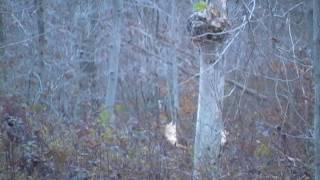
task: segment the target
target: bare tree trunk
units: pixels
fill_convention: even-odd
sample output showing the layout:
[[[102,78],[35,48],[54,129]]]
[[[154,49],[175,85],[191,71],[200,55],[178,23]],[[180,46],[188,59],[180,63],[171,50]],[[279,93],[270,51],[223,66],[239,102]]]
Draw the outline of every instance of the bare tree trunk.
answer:
[[[314,133],[315,153],[315,180],[320,180],[320,26],[320,1],[318,0],[314,0],[313,8],[313,60],[315,84],[315,101],[314,122]]]
[[[79,114],[81,119],[87,119],[90,115],[89,108],[85,102],[90,102],[93,107],[94,95],[96,91],[97,82],[96,84],[97,72],[98,68],[94,58],[95,54],[95,37],[93,31],[95,24],[94,20],[96,15],[93,8],[90,4],[84,3],[80,5],[80,12],[87,8],[91,11],[83,14],[77,21],[77,26],[80,27],[79,36],[79,65],[80,69],[79,84],[79,89],[90,97],[90,100],[85,98],[86,100],[80,98],[80,104],[78,108],[77,117]]]
[[[116,94],[118,77],[118,69],[120,56],[121,42],[121,30],[122,18],[123,0],[113,0],[114,5],[113,18],[113,25],[114,25],[112,34],[113,38],[112,43],[113,41],[113,45],[110,60],[109,58],[108,69],[108,74],[107,91],[106,104],[108,112],[113,113],[113,107],[115,103]]]
[[[3,58],[4,60],[3,56],[5,55],[5,49],[6,48],[2,47],[5,43],[5,37],[4,26],[5,28],[4,22],[3,15],[0,11],[0,57],[1,61],[0,62],[0,94],[2,90],[3,91],[5,86],[3,84],[6,80],[7,79],[6,77],[7,75],[6,68],[3,68],[2,63],[4,63]],[[0,3],[0,7],[2,7],[4,3],[1,0]]]
[[[44,13],[43,0],[36,0],[37,12],[37,22],[39,38],[38,37],[39,53],[40,60],[42,63],[43,59],[44,51],[45,38],[44,34],[45,30],[44,23]]]
[[[176,47],[177,41],[175,37],[177,37],[176,26],[176,20],[175,22],[176,17],[176,13],[177,9],[175,0],[172,0],[171,5],[171,17],[169,22],[171,29],[169,33],[170,39],[171,40],[173,41],[172,46],[173,47],[169,47],[168,52],[168,58],[170,61],[167,66],[168,70],[167,78],[169,90],[169,102],[170,114],[172,122],[171,122],[174,126],[176,128],[178,118],[179,104],[178,82],[178,75],[177,60],[177,56]]]
[[[0,13],[0,46],[2,47],[4,43],[4,26],[3,15],[4,14]],[[4,54],[4,48],[0,48],[0,56],[1,58]],[[0,5],[0,7],[4,4],[1,0]]]
[[[225,38],[217,36],[217,37],[206,36],[203,38],[199,39],[200,61],[200,80],[199,85],[198,108],[195,138],[194,153],[194,164],[193,179],[218,179],[218,156],[220,151],[220,147],[222,135],[224,129],[222,115],[222,109],[224,93],[224,80],[223,63],[218,53],[225,41]],[[219,19],[211,19],[206,17],[207,21],[204,29],[200,26],[196,29],[193,23],[193,29],[194,35],[198,36],[207,32],[209,28],[207,24],[212,25],[212,29],[222,28],[216,32],[221,32],[225,27],[225,21],[219,21]],[[207,8],[211,8],[206,12],[211,12],[216,8],[220,13],[219,18],[226,19],[226,0],[216,0]],[[211,21],[216,22],[221,25],[215,26]],[[201,14],[196,14],[196,16],[201,16]]]
[[[41,87],[40,86],[38,91],[38,89],[34,91],[32,89],[36,88],[31,85],[31,80],[34,75],[38,76],[41,83],[42,80],[43,82],[44,76],[43,71],[45,67],[44,66],[44,54],[46,42],[45,38],[45,34],[44,13],[44,0],[35,0],[34,3],[36,7],[37,11],[37,29],[38,41],[36,47],[37,45],[37,55],[34,63],[35,73],[31,74],[30,74],[29,78],[27,95],[30,100],[32,99],[31,103],[37,103],[41,97],[42,91]]]
[[[200,50],[200,76],[199,89],[198,106],[195,141],[194,152],[194,174],[195,178],[204,178],[217,179],[218,170],[217,167],[217,158],[220,150],[221,134],[223,130],[222,109],[224,90],[224,84],[223,63],[219,61],[216,65],[211,64],[217,59],[216,50],[217,44],[211,44],[201,45]]]

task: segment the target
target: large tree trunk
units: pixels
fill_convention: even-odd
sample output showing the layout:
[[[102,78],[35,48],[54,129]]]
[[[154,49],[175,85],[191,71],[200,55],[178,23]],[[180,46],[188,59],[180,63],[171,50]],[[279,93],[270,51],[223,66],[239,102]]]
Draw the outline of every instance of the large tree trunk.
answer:
[[[113,25],[114,25],[112,34],[113,38],[112,42],[113,44],[112,50],[108,65],[108,74],[107,91],[106,104],[108,112],[113,113],[113,107],[115,103],[117,85],[118,77],[118,69],[120,56],[121,40],[121,30],[122,18],[123,0],[113,0],[114,5],[113,18]]]
[[[201,45],[200,50],[200,77],[197,119],[194,152],[194,177],[202,179],[204,178],[217,179],[218,170],[217,165],[217,160],[220,149],[221,138],[221,134],[223,131],[222,108],[224,92],[224,82],[223,65],[222,61],[212,64],[217,58],[216,54],[217,48],[217,44],[213,43],[209,43]]]
[[[196,41],[198,42],[200,51],[200,77],[199,88],[198,107],[195,139],[194,152],[194,166],[193,179],[218,179],[218,156],[220,151],[220,147],[222,135],[224,129],[222,115],[222,109],[224,93],[224,82],[223,63],[219,54],[221,48],[225,41],[224,35],[220,36],[211,35],[209,36],[203,36],[206,32],[213,33],[220,32],[224,30],[226,23],[226,0],[215,0],[208,8],[208,12],[212,12],[216,10],[220,11],[220,16],[211,15],[214,17],[205,17],[206,21],[202,22],[204,25],[197,26],[200,18],[196,18],[202,14],[195,14],[192,16],[195,20],[190,19],[197,23],[191,23],[193,37],[197,37]]]
[[[315,102],[314,123],[314,133],[315,153],[315,178],[316,180],[320,180],[320,26],[320,1],[318,0],[314,0],[313,8],[313,60],[315,84]]]

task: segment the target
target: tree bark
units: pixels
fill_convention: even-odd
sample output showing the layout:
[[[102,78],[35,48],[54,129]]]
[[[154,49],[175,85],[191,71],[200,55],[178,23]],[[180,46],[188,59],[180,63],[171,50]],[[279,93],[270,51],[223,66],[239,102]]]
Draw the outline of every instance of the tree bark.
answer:
[[[79,64],[80,70],[79,83],[79,87],[80,91],[86,94],[90,97],[90,103],[92,107],[94,104],[94,95],[97,90],[97,75],[98,67],[96,63],[94,58],[95,54],[95,37],[93,31],[96,22],[92,19],[98,18],[96,16],[95,10],[86,3],[82,3],[84,4],[80,4],[80,10],[90,7],[90,11],[86,13],[79,17],[78,16],[77,25],[80,29],[79,34]],[[85,102],[89,100],[87,98],[84,102],[84,99],[80,99],[79,102],[78,112],[76,114],[82,119],[87,119],[90,115],[88,110],[89,108]]]
[[[222,116],[222,111],[224,92],[224,81],[225,81],[223,69],[223,62],[219,56],[219,51],[225,42],[225,38],[217,36],[209,39],[199,39],[200,63],[200,75],[199,86],[198,107],[196,127],[194,151],[194,164],[193,179],[219,179],[218,164],[218,159],[220,148],[222,135],[224,128]],[[216,0],[210,2],[211,4],[208,8],[216,8],[222,15],[219,17],[226,20],[226,0]],[[222,31],[225,27],[223,21],[218,22]],[[201,34],[207,32],[200,32]],[[213,27],[214,30],[217,27]],[[199,32],[198,30],[193,32]]]
[[[111,113],[113,113],[113,107],[115,103],[117,86],[118,76],[118,69],[120,56],[121,42],[121,30],[122,18],[123,0],[113,0],[114,7],[113,16],[113,25],[114,25],[112,33],[113,38],[112,43],[113,41],[113,46],[110,59],[109,60],[108,67],[108,71],[107,94],[106,101],[107,111]]]
[[[2,47],[4,44],[4,39],[5,41],[4,36],[4,26],[3,15],[4,14],[0,13],[0,46]],[[1,58],[4,54],[4,48],[0,48],[0,56]],[[0,2],[0,8],[1,6],[3,3],[4,2]]]
[[[6,48],[2,47],[5,43],[5,37],[4,26],[5,28],[4,22],[3,13],[0,12],[0,59],[5,59],[4,58],[5,53],[5,49]],[[3,84],[6,80],[7,72],[6,68],[3,68],[5,62],[2,60],[0,62],[0,93],[4,90],[4,86]],[[0,3],[0,7],[2,7],[4,3],[1,0]]]
[[[216,63],[215,66],[212,62],[217,59],[216,53],[217,49],[217,44],[213,43],[208,43],[210,44],[201,45],[200,50],[200,77],[199,88],[198,107],[196,129],[194,152],[194,179],[201,179],[206,178],[213,179],[217,179],[218,172],[217,163],[217,159],[220,151],[221,135],[223,130],[222,109],[224,90],[224,83],[223,64],[221,61]]]
[[[35,72],[38,76],[40,80],[41,81],[45,80],[44,79],[45,74],[43,73],[45,66],[44,62],[44,58],[46,42],[45,36],[44,11],[44,0],[35,0],[34,3],[36,7],[37,11],[37,29],[38,41],[36,45],[37,53],[37,55],[34,64]],[[33,89],[37,87],[34,87],[31,82],[32,76],[31,74],[29,77],[27,97],[31,100],[30,103],[36,103],[39,101],[42,94],[42,90],[41,89],[37,90]]]
[[[37,25],[39,37],[38,38],[39,53],[40,63],[43,64],[44,47],[45,43],[45,38],[44,34],[45,32],[44,17],[44,13],[43,0],[36,0],[35,5],[36,3],[37,11]]]
[[[169,22],[169,24],[171,28],[169,34],[170,39],[173,41],[172,46],[168,48],[168,58],[170,61],[167,65],[167,72],[168,70],[167,78],[169,90],[169,106],[171,119],[173,124],[177,131],[177,124],[179,107],[179,103],[178,82],[178,73],[177,62],[176,45],[177,41],[175,37],[177,36],[176,27],[176,20],[175,22],[176,16],[176,0],[172,0],[171,5],[171,16]]]
[[[320,26],[320,1],[318,0],[314,0],[313,8],[313,66],[314,70],[315,86],[315,101],[314,122],[314,134],[315,154],[315,180],[320,180]]]

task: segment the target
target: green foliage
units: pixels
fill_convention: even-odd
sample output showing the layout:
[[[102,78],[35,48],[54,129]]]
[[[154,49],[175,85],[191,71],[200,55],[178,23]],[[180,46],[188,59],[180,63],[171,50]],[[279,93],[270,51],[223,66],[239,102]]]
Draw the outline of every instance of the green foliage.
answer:
[[[201,11],[207,8],[208,4],[207,3],[203,1],[201,1],[193,3],[193,9],[196,11]]]
[[[42,111],[44,111],[48,108],[47,107],[45,104],[41,104],[38,103],[34,104],[31,106],[31,110],[34,112],[38,113]]]
[[[107,128],[101,135],[101,137],[105,142],[110,143],[112,142],[113,138],[113,132],[111,128]]]
[[[97,122],[101,125],[106,126],[109,124],[110,116],[111,118],[111,113],[106,110],[104,110],[100,112],[98,118]]]
[[[263,143],[256,149],[255,153],[257,157],[268,157],[272,155],[272,154],[271,150],[267,144]]]
[[[119,113],[122,112],[126,111],[125,110],[125,105],[123,104],[116,104],[115,107],[115,111]]]
[[[61,147],[63,144],[62,140],[59,138],[56,139],[49,143],[49,147],[52,149],[59,147]]]

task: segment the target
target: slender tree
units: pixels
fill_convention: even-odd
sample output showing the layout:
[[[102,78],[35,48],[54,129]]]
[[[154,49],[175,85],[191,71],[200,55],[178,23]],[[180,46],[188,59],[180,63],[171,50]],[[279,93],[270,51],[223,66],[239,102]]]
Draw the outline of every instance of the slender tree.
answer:
[[[0,13],[0,46],[4,44],[4,26],[3,15],[4,14]],[[4,48],[0,48],[0,58],[4,53]],[[1,7],[3,3],[1,0],[0,4],[0,8]]]
[[[31,68],[35,68],[35,72],[29,74],[28,91],[28,96],[32,103],[36,103],[39,99],[40,98],[42,89],[40,88],[36,91],[34,92],[30,90],[34,88],[32,85],[31,80],[35,74],[41,82],[44,78],[44,72],[43,74],[44,66],[44,54],[46,42],[45,35],[44,11],[44,0],[35,0],[34,2],[36,9],[37,17],[36,15],[37,25],[37,30],[36,32],[38,37],[36,46],[37,52],[37,57],[35,60],[34,65],[35,66]],[[33,97],[30,96],[32,95]]]
[[[97,14],[93,8],[94,4],[82,2],[84,3],[80,3],[79,16],[77,20],[77,26],[80,27],[79,34],[79,62],[80,72],[79,87],[81,91],[86,93],[90,98],[91,103],[93,98],[92,95],[95,91],[96,87],[97,64],[96,64],[94,56],[95,50],[95,37],[93,33],[93,28],[94,30],[95,23],[93,19]],[[85,108],[89,108],[80,103],[79,113],[84,119],[89,115]]]
[[[171,28],[169,34],[170,38],[173,42],[171,47],[169,47],[168,52],[169,57],[170,61],[167,66],[168,68],[168,75],[167,73],[169,92],[169,100],[170,114],[172,121],[172,122],[176,129],[176,125],[178,117],[179,103],[178,82],[178,77],[177,58],[177,54],[176,49],[177,43],[177,39],[175,38],[177,34],[176,29],[177,31],[176,24],[176,20],[175,22],[176,17],[176,13],[177,9],[176,2],[177,1],[173,0],[171,2],[171,17],[169,21],[170,26]]]
[[[313,60],[314,76],[315,80],[315,96],[314,127],[314,133],[315,153],[315,178],[316,180],[320,180],[320,16],[320,1],[318,0],[314,0],[313,7]]]
[[[112,113],[113,112],[113,108],[115,101],[117,88],[118,74],[118,69],[120,56],[121,42],[121,32],[122,16],[123,4],[123,0],[113,0],[114,9],[113,14],[113,24],[112,39],[113,45],[112,50],[110,53],[111,55],[108,64],[108,74],[107,91],[106,104],[108,112]]]
[[[35,2],[37,9],[37,21],[38,35],[39,33],[38,39],[39,53],[39,57],[41,62],[43,61],[44,49],[45,39],[44,32],[45,34],[44,17],[44,4],[43,0],[36,0]]]
[[[2,12],[0,12],[0,46],[3,46],[5,42],[5,37],[4,26],[5,28],[4,20],[4,16]],[[0,50],[0,57],[2,57],[4,55],[5,49],[6,48],[1,47]],[[4,2],[1,1],[0,4],[0,9],[4,4]]]

